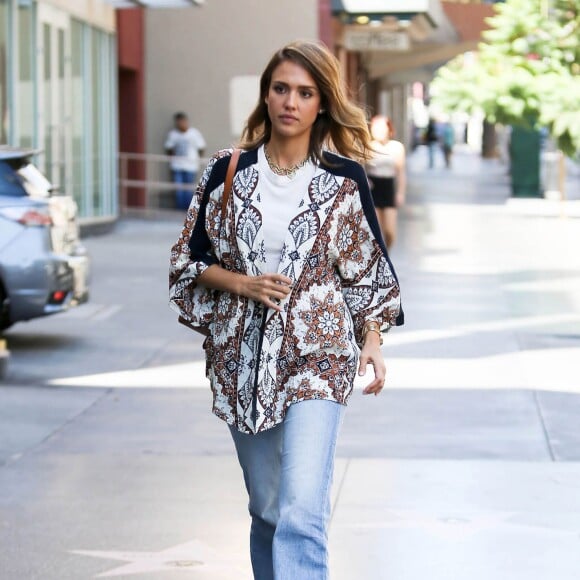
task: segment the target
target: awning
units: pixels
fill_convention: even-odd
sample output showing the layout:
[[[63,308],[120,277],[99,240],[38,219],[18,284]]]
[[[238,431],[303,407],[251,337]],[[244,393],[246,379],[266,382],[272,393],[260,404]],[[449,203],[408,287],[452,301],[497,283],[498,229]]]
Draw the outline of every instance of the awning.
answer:
[[[440,65],[444,61],[461,52],[472,49],[475,45],[462,42],[457,30],[450,21],[443,8],[440,0],[407,0],[403,2],[399,0],[332,0],[333,15],[342,23],[340,44],[348,50],[359,53],[370,78],[378,78],[388,75],[394,80],[393,75],[417,75],[422,69]]]
[[[406,0],[404,3],[399,0],[332,0],[332,9],[333,15],[337,16],[344,22],[355,22],[361,18],[368,17],[370,21],[378,21],[387,16],[395,16],[401,20],[407,20],[419,14],[429,17],[431,0]]]
[[[115,8],[133,8],[137,7],[148,8],[173,8],[197,6],[203,4],[206,0],[104,0]]]

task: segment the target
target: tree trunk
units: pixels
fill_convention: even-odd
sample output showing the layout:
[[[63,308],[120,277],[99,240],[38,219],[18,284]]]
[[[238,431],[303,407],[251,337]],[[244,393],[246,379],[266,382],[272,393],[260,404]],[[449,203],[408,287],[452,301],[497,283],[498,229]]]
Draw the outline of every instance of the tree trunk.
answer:
[[[495,124],[489,123],[486,119],[483,122],[482,147],[482,158],[493,158],[497,157],[497,137],[496,135]]]

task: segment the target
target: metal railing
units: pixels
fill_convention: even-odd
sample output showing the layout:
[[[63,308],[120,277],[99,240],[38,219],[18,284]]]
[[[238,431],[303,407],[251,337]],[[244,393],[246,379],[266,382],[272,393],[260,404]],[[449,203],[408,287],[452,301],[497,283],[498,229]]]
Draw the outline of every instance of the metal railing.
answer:
[[[120,208],[122,214],[131,213],[157,212],[161,210],[170,211],[175,208],[175,198],[174,191],[179,190],[195,190],[196,185],[176,184],[172,181],[170,162],[176,158],[171,156],[155,154],[124,153],[119,153],[119,182]],[[566,190],[567,173],[573,175],[568,175],[568,180],[576,182],[580,173],[580,163],[565,159],[561,152],[555,151],[547,151],[542,153],[542,183],[547,199],[559,199],[563,201],[569,197]],[[210,159],[201,158],[198,178]],[[577,200],[577,195],[571,197]],[[128,204],[131,197],[132,204]]]
[[[121,213],[166,210],[174,210],[174,191],[179,190],[195,190],[197,184],[177,184],[172,181],[170,162],[180,158],[165,155],[120,152],[119,157],[119,192]],[[200,170],[197,176],[198,180],[209,159],[203,158],[200,161]]]

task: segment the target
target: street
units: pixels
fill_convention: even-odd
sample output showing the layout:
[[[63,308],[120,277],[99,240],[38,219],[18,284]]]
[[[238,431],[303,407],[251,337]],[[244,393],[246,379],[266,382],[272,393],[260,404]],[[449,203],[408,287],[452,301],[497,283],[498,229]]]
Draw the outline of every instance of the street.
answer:
[[[400,237],[391,255],[401,283],[406,325],[386,334],[387,387],[380,397],[362,397],[360,381],[348,407],[337,452],[329,552],[334,580],[578,580],[580,567],[580,258],[580,222],[566,206],[549,216],[521,209],[525,205],[510,202],[506,169],[496,160],[483,160],[468,151],[458,150],[451,169],[426,170],[426,152],[420,147],[409,160],[409,199],[400,217]],[[241,474],[226,425],[211,414],[211,396],[205,376],[200,337],[178,324],[167,304],[168,251],[180,232],[182,216],[171,213],[154,219],[125,219],[109,234],[85,239],[93,267],[90,302],[65,314],[16,325],[5,333],[11,355],[7,376],[0,386],[0,576],[7,580],[77,580],[101,577],[216,580],[251,579],[248,551],[248,518]]]

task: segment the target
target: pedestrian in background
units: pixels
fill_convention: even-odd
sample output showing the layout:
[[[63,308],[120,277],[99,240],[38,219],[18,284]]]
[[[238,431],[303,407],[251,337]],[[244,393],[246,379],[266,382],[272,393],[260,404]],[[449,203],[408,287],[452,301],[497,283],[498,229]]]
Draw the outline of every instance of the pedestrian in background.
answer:
[[[177,189],[175,193],[176,205],[177,209],[188,209],[193,193],[193,188],[199,169],[200,159],[206,146],[203,136],[199,130],[190,126],[188,117],[184,112],[179,112],[174,115],[174,127],[168,134],[165,144],[166,154],[175,157],[170,161],[173,183],[191,186],[189,189]]]
[[[259,102],[247,121],[233,183],[222,218],[224,183],[233,155],[232,150],[219,151],[211,158],[189,210],[181,236],[171,250],[170,300],[183,321],[207,335],[205,342],[207,370],[214,396],[213,413],[228,422],[249,496],[251,561],[255,580],[322,580],[328,578],[327,535],[335,447],[344,408],[352,391],[355,374],[364,375],[368,364],[373,366],[374,376],[363,392],[377,395],[385,383],[385,364],[380,350],[381,332],[403,322],[397,281],[381,235],[364,169],[355,159],[364,161],[370,156],[370,138],[364,112],[347,100],[337,59],[319,42],[294,42],[275,53],[261,76]]]
[[[397,230],[397,209],[404,204],[406,188],[406,176],[405,169],[406,161],[405,148],[402,143],[393,139],[395,135],[393,124],[389,117],[378,115],[371,120],[370,130],[372,139],[371,145],[374,156],[367,162],[367,172],[378,219],[387,248],[391,248],[396,238]]]
[[[455,141],[455,137],[454,128],[451,122],[447,121],[444,125],[442,131],[442,137],[441,139],[446,168],[450,169],[451,164],[453,149]]]
[[[438,147],[439,139],[438,130],[436,122],[434,118],[430,118],[426,129],[425,136],[425,142],[428,148],[429,164],[430,169],[434,168],[434,164],[435,152]]]

